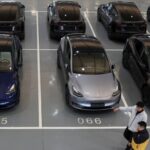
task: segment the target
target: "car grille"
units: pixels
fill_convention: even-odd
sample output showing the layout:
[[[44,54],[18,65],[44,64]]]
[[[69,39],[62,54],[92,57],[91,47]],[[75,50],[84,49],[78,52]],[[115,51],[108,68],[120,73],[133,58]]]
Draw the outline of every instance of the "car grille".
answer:
[[[10,24],[0,24],[0,31],[12,31],[13,26]]]
[[[122,30],[127,31],[138,31],[136,32],[141,31],[145,31],[145,26],[142,24],[123,24],[122,26]]]

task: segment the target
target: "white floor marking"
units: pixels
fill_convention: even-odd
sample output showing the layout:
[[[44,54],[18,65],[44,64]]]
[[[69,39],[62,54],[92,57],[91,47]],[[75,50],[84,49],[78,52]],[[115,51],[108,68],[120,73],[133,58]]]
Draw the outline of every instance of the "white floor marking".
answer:
[[[124,50],[122,49],[105,49],[106,51],[115,52],[122,52]],[[57,51],[57,49],[38,49],[41,51]],[[37,49],[22,49],[25,51],[37,51]]]
[[[42,128],[42,109],[41,94],[41,81],[40,66],[40,56],[39,41],[39,19],[38,12],[36,12],[36,22],[37,28],[36,26],[37,32],[37,63],[38,77],[38,108],[39,122],[39,128]]]
[[[88,23],[93,34],[93,36],[97,37],[96,36],[95,32],[92,26],[88,17],[87,18],[87,14],[88,13],[84,12],[84,15]]]
[[[37,51],[37,49],[23,49],[23,51]]]
[[[42,128],[38,127],[0,127],[0,130],[123,130],[127,127],[125,126],[119,126],[105,127],[103,126],[99,127],[95,126],[97,127],[93,126],[95,127],[88,127],[84,126],[86,127],[40,127]],[[150,129],[150,126],[148,126],[147,129]]]

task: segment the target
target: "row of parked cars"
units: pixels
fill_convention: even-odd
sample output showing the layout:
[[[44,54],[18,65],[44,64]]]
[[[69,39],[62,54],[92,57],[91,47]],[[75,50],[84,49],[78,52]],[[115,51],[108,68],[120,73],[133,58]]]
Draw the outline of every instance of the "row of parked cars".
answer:
[[[80,6],[77,2],[67,1],[56,1],[58,2],[53,2],[48,6],[47,17],[49,32],[50,37],[54,39],[60,39],[59,47],[57,53],[57,65],[59,69],[61,69],[64,79],[66,102],[74,108],[82,110],[105,110],[114,108],[118,105],[121,97],[121,87],[119,82],[115,76],[114,71],[115,66],[111,63],[107,56],[107,54],[101,42],[96,38],[85,34],[86,29],[86,25],[84,19],[80,10]],[[147,22],[146,22],[137,6],[132,2],[117,2],[112,2],[105,4],[100,5],[97,10],[97,20],[103,24],[107,31],[109,39],[127,39],[123,52],[123,66],[130,71],[141,91],[143,100],[147,105],[150,100],[150,35],[146,35],[147,27]],[[149,21],[149,12],[150,8],[148,8],[147,14],[147,18]]]
[[[119,82],[115,76],[114,71],[115,66],[110,61],[107,56],[107,54],[102,44],[96,37],[90,36],[85,34],[86,29],[86,25],[80,9],[81,7],[77,2],[69,1],[57,1],[52,3],[48,6],[47,13],[47,18],[49,30],[49,34],[51,38],[60,39],[59,47],[57,53],[57,65],[59,69],[61,69],[64,79],[66,103],[77,109],[88,110],[101,110],[112,109],[118,105],[121,97],[121,87]],[[130,71],[142,92],[143,101],[148,104],[150,97],[150,35],[145,34],[147,29],[146,21],[145,21],[136,5],[131,2],[112,2],[98,6],[97,18],[105,27],[108,33],[109,39],[128,38],[123,51],[123,66]],[[25,6],[18,2],[0,2],[0,78],[0,109],[9,108],[16,105],[19,101],[20,92],[20,88],[18,70],[20,66],[22,66],[23,59],[22,54],[22,47],[20,41],[24,39],[25,35]],[[150,12],[148,8],[147,14],[147,18],[149,21]]]

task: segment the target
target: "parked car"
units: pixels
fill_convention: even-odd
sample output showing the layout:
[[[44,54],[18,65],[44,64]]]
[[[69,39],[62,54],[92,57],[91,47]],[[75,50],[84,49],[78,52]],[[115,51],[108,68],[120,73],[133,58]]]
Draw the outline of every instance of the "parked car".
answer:
[[[140,90],[141,90],[142,96],[143,101],[147,104],[149,103],[150,105],[150,35],[135,35],[127,40],[126,44],[123,51],[123,66],[127,69],[128,69],[135,81]]]
[[[150,23],[150,5],[147,10],[147,19]]]
[[[21,65],[22,67],[22,47],[20,43],[20,41],[17,36],[13,35],[4,35],[0,34],[0,109],[3,109],[10,108],[18,104],[20,95],[20,88],[18,70]]]
[[[120,85],[115,76],[113,72],[114,67],[110,62],[104,49],[101,43],[94,37],[89,36],[80,34],[74,34],[70,35],[66,35],[65,37],[61,38],[60,45],[57,52],[57,65],[61,70],[64,78],[65,90],[65,94],[67,103],[74,108],[81,110],[106,110],[111,109],[115,107],[119,104],[120,99],[121,91]]]
[[[147,27],[146,22],[142,16],[141,12],[140,11],[136,5],[132,2],[123,2],[117,1],[119,2],[112,2],[105,4],[101,4],[98,8],[97,13],[97,17],[98,21],[102,22],[107,31],[108,35],[108,36],[110,39],[117,38],[125,38],[129,37],[134,34],[142,34],[146,33],[146,31]]]
[[[23,40],[25,36],[25,6],[19,2],[11,1],[1,1],[0,4],[0,33],[3,34],[14,34],[18,36],[19,36],[20,39]]]
[[[80,10],[81,6],[76,2],[70,1],[55,1],[57,2],[53,2],[48,6],[47,17],[49,29],[49,33],[51,38],[60,38],[65,35],[69,33],[85,33],[86,28],[84,19],[82,15]]]

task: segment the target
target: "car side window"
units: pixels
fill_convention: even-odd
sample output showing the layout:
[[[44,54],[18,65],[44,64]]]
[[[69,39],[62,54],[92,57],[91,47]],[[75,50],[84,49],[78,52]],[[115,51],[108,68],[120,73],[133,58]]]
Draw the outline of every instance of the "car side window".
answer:
[[[139,41],[136,39],[134,41],[134,46],[136,50],[136,54],[141,58],[141,57],[143,50],[143,44]]]
[[[125,48],[127,51],[131,52],[132,50],[131,46],[130,46],[129,42],[127,42]]]
[[[116,12],[115,8],[112,7],[109,11],[109,14],[113,17],[117,17],[117,10]]]
[[[70,45],[68,39],[65,44],[65,49],[64,53],[65,61],[68,65],[69,64],[70,58]]]
[[[143,64],[144,64],[147,69],[148,67],[148,59],[146,54],[144,50],[143,53],[141,55],[141,60]]]

